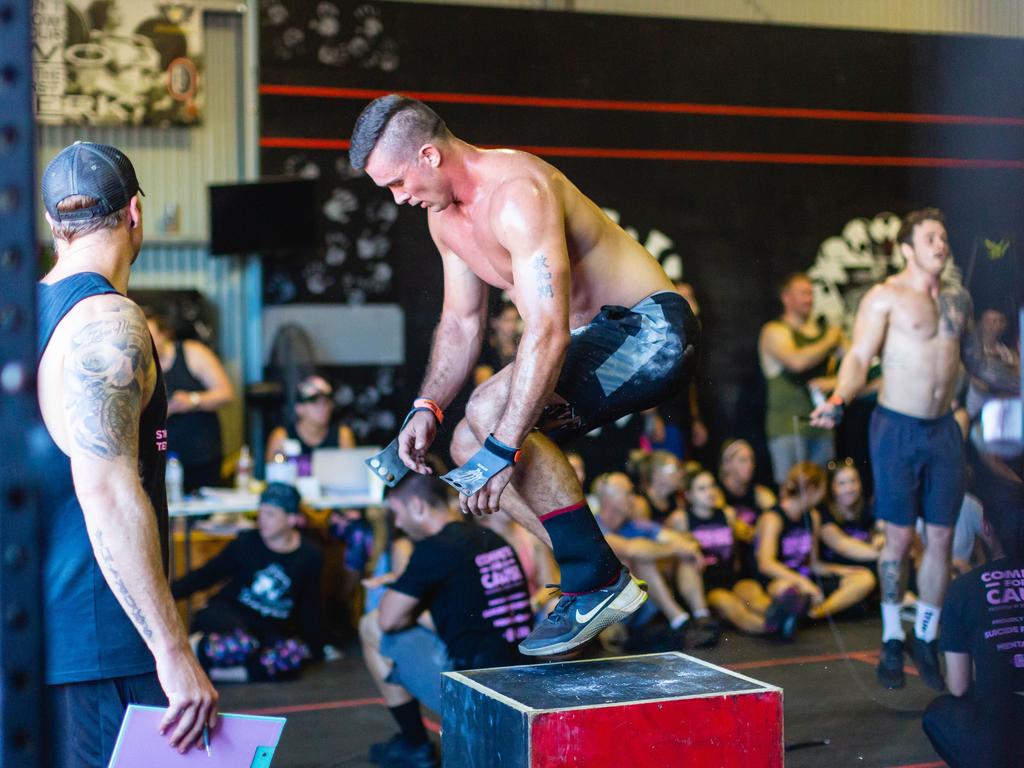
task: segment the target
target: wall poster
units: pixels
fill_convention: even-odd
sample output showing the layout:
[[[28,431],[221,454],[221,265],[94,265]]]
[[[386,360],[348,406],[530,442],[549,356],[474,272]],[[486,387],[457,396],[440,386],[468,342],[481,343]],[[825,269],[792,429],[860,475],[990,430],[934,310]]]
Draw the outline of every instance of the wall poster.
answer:
[[[129,126],[198,125],[203,114],[202,71],[202,11],[195,3],[151,0],[35,0],[33,57],[36,121],[46,124]]]

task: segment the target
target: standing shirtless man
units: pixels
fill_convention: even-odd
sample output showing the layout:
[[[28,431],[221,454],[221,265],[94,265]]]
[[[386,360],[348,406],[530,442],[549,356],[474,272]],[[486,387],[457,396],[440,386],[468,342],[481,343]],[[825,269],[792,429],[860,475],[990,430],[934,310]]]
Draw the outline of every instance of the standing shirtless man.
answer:
[[[401,460],[421,474],[430,471],[424,460],[443,412],[467,380],[478,357],[485,331],[488,285],[507,292],[523,317],[524,329],[515,361],[475,389],[453,438],[451,454],[463,466],[451,474],[465,489],[460,499],[463,512],[478,514],[504,509],[551,546],[561,570],[561,598],[555,610],[519,646],[528,655],[559,655],[589,640],[604,627],[634,612],[647,597],[605,542],[570,464],[557,445],[630,413],[648,408],[684,389],[696,355],[698,322],[655,259],[555,168],[533,155],[511,150],[483,150],[456,138],[429,106],[392,94],[371,102],[360,115],[351,139],[350,162],[392,193],[397,203],[427,208],[429,231],[440,253],[444,272],[444,300],[420,399],[398,438]]]
[[[884,378],[878,404],[870,423],[870,448],[874,472],[876,517],[886,521],[886,541],[879,559],[883,628],[882,649],[877,674],[880,684],[891,689],[904,687],[903,657],[905,635],[898,615],[904,590],[904,567],[918,514],[925,520],[925,550],[918,576],[920,596],[917,606],[912,656],[924,683],[938,690],[945,688],[938,661],[937,637],[941,603],[949,579],[952,534],[965,489],[962,435],[950,411],[961,360],[972,375],[1003,389],[1007,373],[985,361],[973,324],[971,298],[964,288],[943,282],[941,277],[950,255],[943,213],[933,207],[907,214],[896,239],[906,263],[904,270],[871,289],[860,302],[851,348],[841,364],[834,393],[811,414],[811,424],[832,428],[841,418],[843,404],[850,402],[864,385],[871,360],[880,353]]]

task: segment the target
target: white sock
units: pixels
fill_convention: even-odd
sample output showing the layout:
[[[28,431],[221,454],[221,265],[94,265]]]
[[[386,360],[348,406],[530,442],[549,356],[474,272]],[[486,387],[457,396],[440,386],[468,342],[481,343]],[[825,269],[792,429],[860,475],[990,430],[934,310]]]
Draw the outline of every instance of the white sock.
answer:
[[[901,604],[895,603],[888,603],[882,602],[881,609],[883,628],[883,642],[894,639],[904,641],[906,636],[901,622],[900,615]]]
[[[710,610],[706,609],[698,609],[693,612],[693,618],[705,618],[710,616]]]
[[[915,636],[927,642],[933,641],[937,639],[941,612],[940,608],[926,603],[919,599],[917,603],[917,608],[915,626]]]
[[[671,629],[676,630],[680,628],[689,620],[690,616],[687,612],[683,611],[674,619],[670,621],[670,625]]]

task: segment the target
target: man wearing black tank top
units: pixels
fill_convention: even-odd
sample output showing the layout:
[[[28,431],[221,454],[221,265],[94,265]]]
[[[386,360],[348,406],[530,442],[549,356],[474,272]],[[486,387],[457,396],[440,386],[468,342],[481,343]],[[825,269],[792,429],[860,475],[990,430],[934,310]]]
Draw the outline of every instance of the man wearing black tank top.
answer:
[[[39,285],[38,399],[49,437],[49,481],[41,499],[49,521],[42,534],[46,694],[53,731],[48,742],[50,764],[60,767],[107,766],[127,703],[170,705],[160,727],[172,746],[182,752],[202,744],[204,728],[216,724],[217,694],[193,655],[170,593],[167,578],[168,517],[164,481],[167,400],[165,387],[142,311],[125,297],[129,273],[142,245],[141,192],[131,162],[114,147],[77,141],[57,154],[43,173],[42,193],[57,252],[56,264]]]

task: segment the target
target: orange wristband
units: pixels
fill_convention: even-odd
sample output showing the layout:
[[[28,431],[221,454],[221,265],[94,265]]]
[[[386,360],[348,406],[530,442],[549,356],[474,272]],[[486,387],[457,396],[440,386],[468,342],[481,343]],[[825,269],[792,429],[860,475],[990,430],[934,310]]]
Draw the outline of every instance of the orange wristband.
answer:
[[[414,400],[413,407],[417,409],[425,409],[430,411],[435,417],[439,425],[443,422],[444,415],[442,410],[438,404],[432,400],[427,398],[418,398]]]

